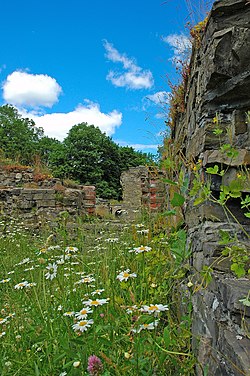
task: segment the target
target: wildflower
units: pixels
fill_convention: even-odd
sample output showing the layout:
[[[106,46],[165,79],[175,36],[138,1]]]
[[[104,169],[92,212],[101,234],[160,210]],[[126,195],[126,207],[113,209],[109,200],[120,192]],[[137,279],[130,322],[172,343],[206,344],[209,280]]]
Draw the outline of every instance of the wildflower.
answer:
[[[137,254],[151,251],[153,249],[150,247],[141,245],[140,247],[134,248],[134,249],[129,251],[130,253],[134,253],[133,252]]]
[[[99,299],[93,300],[89,299],[88,301],[82,301],[82,304],[88,306],[100,306],[104,304],[108,303],[108,299]]]
[[[119,239],[117,238],[109,238],[105,239],[105,243],[106,242],[114,243],[119,241]]]
[[[129,273],[130,271],[130,269],[126,269],[125,271],[119,273],[117,277],[116,278],[120,281],[127,281],[129,277],[130,278],[134,278],[138,276],[137,275],[136,273]]]
[[[65,372],[60,373],[59,376],[66,376],[67,374],[67,372],[63,371]]]
[[[65,316],[71,317],[75,315],[75,312],[73,311],[69,311],[67,312],[66,312],[62,315]]]
[[[96,376],[101,375],[101,374],[103,370],[103,365],[101,359],[96,356],[97,355],[90,355],[88,359],[88,365],[87,370],[91,376]]]
[[[190,280],[187,284],[187,288],[188,286],[189,288],[193,286],[193,284]]]
[[[74,283],[77,284],[90,283],[95,281],[95,278],[91,277],[92,276],[88,276],[84,277],[80,280]]]
[[[139,333],[143,330],[154,330],[157,325],[158,325],[159,321],[160,320],[157,320],[148,324],[144,323],[146,324],[141,324],[138,329],[133,329],[131,330],[135,333]]]
[[[126,311],[128,315],[129,314],[130,314],[139,309],[138,308],[136,305],[134,305],[130,307],[127,307]]]
[[[72,324],[72,329],[73,327],[74,331],[78,331],[82,332],[87,331],[87,329],[95,322],[92,319],[90,320],[82,320],[73,325]]]
[[[93,309],[92,311],[89,307],[85,307],[87,308],[84,308],[78,312],[75,313],[75,315],[77,318],[78,319],[83,320],[81,319],[86,319],[88,314],[91,313],[93,313]]]
[[[6,283],[10,281],[11,279],[12,278],[7,278],[2,280],[1,279],[0,283]]]
[[[78,368],[79,367],[81,362],[79,361],[75,361],[73,364],[74,369],[75,368]]]
[[[6,332],[4,331],[2,332],[0,332],[0,338],[2,338],[5,334],[6,336]]]
[[[141,309],[141,311],[146,312],[151,314],[152,313],[158,313],[162,311],[165,311],[169,309],[167,305],[158,304],[152,305],[154,304],[150,304],[150,306],[144,305]]]
[[[29,284],[28,281],[25,281],[21,282],[15,285],[14,288],[17,289],[22,289],[26,287],[28,287]]]
[[[45,278],[48,279],[52,280],[56,277],[57,273],[57,269],[58,267],[56,263],[51,264],[50,262],[46,268],[47,270],[48,268],[48,272],[45,274]]]
[[[140,228],[145,227],[144,224],[140,223],[141,224],[136,224],[135,226],[136,228]]]
[[[90,294],[92,295],[96,295],[96,294],[100,295],[103,291],[106,291],[103,289],[98,289],[94,291]]]
[[[30,283],[28,283],[26,287],[30,287],[28,288],[36,286],[37,284],[34,282]]]
[[[143,229],[141,230],[137,230],[137,233],[140,234],[145,235],[149,233],[149,229]]]
[[[47,249],[46,248],[42,248],[42,250],[41,248],[37,254],[40,255],[47,253]]]
[[[6,323],[7,321],[7,319],[5,318],[0,318],[0,325]]]
[[[78,249],[77,247],[66,247],[65,252],[65,253],[69,253],[67,254],[71,253],[75,253],[79,250]]]

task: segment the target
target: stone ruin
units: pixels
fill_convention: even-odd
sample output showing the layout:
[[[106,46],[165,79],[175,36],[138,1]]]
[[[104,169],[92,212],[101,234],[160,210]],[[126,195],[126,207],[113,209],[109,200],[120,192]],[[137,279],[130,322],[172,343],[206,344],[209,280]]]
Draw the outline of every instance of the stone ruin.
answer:
[[[199,161],[202,166],[200,173],[204,180],[211,178],[211,186],[214,196],[218,198],[221,185],[227,185],[244,174],[246,178],[241,190],[243,198],[250,193],[250,122],[246,115],[250,108],[250,2],[245,0],[222,0],[214,2],[204,33],[193,49],[185,99],[185,111],[177,115],[172,132],[172,142],[169,146],[177,161],[186,161],[183,165],[184,172],[191,182],[193,178],[192,166]],[[244,305],[239,301],[249,296],[250,284],[249,277],[236,278],[230,270],[231,262],[227,259],[217,263],[218,257],[224,247],[220,242],[220,230],[226,231],[232,238],[236,235],[248,254],[250,253],[250,219],[244,216],[239,199],[230,199],[227,204],[232,215],[217,204],[207,201],[194,206],[194,200],[190,199],[185,211],[185,221],[188,232],[188,244],[192,252],[191,265],[199,273],[204,266],[213,265],[212,282],[205,288],[198,289],[193,295],[193,349],[197,356],[199,364],[196,371],[198,376],[206,375],[223,376],[235,376],[250,375],[250,341],[249,337],[250,321],[250,307]],[[224,176],[206,174],[206,168],[218,165],[226,171]],[[213,119],[217,113],[223,133],[220,137],[212,132],[215,126]],[[222,151],[221,145],[231,144],[239,153],[235,157]],[[199,283],[194,274],[192,278],[193,283]]]
[[[0,210],[1,216],[17,216],[23,221],[34,226],[40,223],[50,223],[53,228],[61,214],[67,212],[74,218],[77,216],[82,216],[96,213],[95,212],[96,195],[94,186],[74,186],[74,188],[70,188],[64,185],[59,179],[53,178],[39,178],[32,168],[20,168],[14,167],[10,169],[3,168],[0,171]]]
[[[166,187],[163,181],[164,173],[156,167],[150,167],[140,166],[138,167],[132,167],[127,171],[123,172],[121,176],[121,183],[123,191],[123,202],[122,206],[128,213],[130,217],[134,217],[136,213],[140,213],[143,209],[148,211],[152,213],[161,211],[165,208],[166,200]]]

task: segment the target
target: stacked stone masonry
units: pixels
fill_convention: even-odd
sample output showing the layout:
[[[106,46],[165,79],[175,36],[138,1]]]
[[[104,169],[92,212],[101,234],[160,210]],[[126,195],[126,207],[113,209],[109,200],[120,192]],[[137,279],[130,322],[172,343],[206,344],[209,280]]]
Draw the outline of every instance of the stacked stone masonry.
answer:
[[[68,212],[72,217],[95,213],[95,209],[96,195],[94,186],[79,186],[76,188],[69,188],[63,185],[59,179],[52,178],[36,182],[34,179],[34,171],[30,169],[7,171],[3,169],[0,172],[0,207],[1,215],[13,215],[17,216],[21,219],[33,224],[46,221],[46,223],[50,222],[53,226],[62,213]]]
[[[126,171],[122,173],[121,178],[121,182],[123,190],[123,207],[127,210],[131,217],[133,217],[133,213],[139,213],[143,208],[152,212],[156,212],[164,210],[166,199],[166,188],[162,178],[164,173],[155,167],[150,167],[140,166],[138,167],[133,167]]]
[[[193,48],[190,66],[190,75],[187,86],[185,101],[185,112],[177,117],[172,132],[172,143],[177,160],[184,155],[188,166],[200,160],[202,164],[201,176],[207,179],[206,168],[217,165],[227,171],[223,177],[217,175],[212,177],[211,186],[214,194],[217,198],[221,185],[229,185],[231,181],[237,180],[238,174],[246,173],[247,178],[242,188],[243,196],[250,193],[249,173],[250,161],[250,124],[245,114],[250,110],[250,2],[245,0],[216,0],[208,17],[208,22],[200,43]],[[204,266],[213,264],[213,280],[207,287],[193,294],[193,347],[201,366],[197,366],[197,375],[204,375],[202,368],[207,371],[206,375],[223,376],[250,376],[250,309],[239,301],[248,295],[250,287],[249,278],[236,278],[230,270],[230,262],[226,259],[222,262],[216,262],[223,248],[220,242],[220,230],[226,231],[234,237],[236,235],[249,251],[250,221],[243,213],[239,199],[233,199],[227,202],[233,217],[224,212],[222,207],[208,201],[196,206],[191,198],[185,211],[185,220],[188,231],[188,244],[192,251],[192,264],[195,270],[200,271]],[[223,144],[230,144],[240,152],[234,159],[221,151]],[[224,131],[220,137],[213,133],[215,127],[213,119],[218,114],[220,125]],[[191,183],[192,180],[192,169],[185,169]],[[240,224],[235,223],[234,216]]]

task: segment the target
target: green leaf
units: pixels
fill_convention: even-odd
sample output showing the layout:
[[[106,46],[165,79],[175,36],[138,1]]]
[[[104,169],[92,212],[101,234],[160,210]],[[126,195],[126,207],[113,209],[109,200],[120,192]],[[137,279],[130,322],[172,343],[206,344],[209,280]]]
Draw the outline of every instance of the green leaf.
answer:
[[[174,195],[173,199],[171,200],[171,204],[175,207],[179,207],[183,205],[185,201],[185,200],[184,196],[180,195],[180,194],[175,192]]]
[[[204,202],[206,199],[205,197],[200,197],[196,198],[194,202],[194,206],[196,206]]]
[[[176,185],[174,186],[179,185],[177,183],[171,180],[165,178],[161,180],[163,181],[163,182],[170,185]]]
[[[250,213],[244,213],[244,215],[248,218],[250,218]]]
[[[243,299],[238,300],[240,301],[238,302],[240,302],[244,305],[250,307],[250,301],[247,297]]]
[[[176,215],[176,210],[170,210],[165,212],[164,211],[164,215],[168,216],[175,215]]]
[[[170,334],[168,327],[165,327],[163,333],[163,337],[166,349],[167,348],[168,348],[170,344],[171,341]]]
[[[235,273],[238,278],[243,277],[246,273],[244,267],[240,264],[236,263],[232,263],[231,268],[231,270]]]
[[[210,174],[218,174],[219,170],[219,169],[218,165],[213,166],[215,167],[210,167],[206,169],[206,172]]]
[[[223,230],[219,230],[219,235],[221,239],[219,242],[219,244],[223,245],[230,244],[228,243],[232,242],[232,240],[230,236],[229,232]]]
[[[34,361],[35,372],[35,376],[40,376],[40,372],[38,367],[36,363]]]

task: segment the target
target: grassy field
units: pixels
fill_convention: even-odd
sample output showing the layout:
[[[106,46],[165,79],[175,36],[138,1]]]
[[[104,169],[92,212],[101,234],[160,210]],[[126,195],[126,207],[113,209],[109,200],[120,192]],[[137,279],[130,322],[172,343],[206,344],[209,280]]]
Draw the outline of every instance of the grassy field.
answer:
[[[161,230],[161,220],[148,218],[132,225],[107,222],[79,223],[73,231],[66,230],[65,223],[61,224],[53,234],[45,230],[36,235],[15,220],[0,220],[0,251],[1,255],[0,274],[1,308],[0,321],[0,375],[5,376],[21,376],[108,375],[193,375],[194,357],[191,352],[190,315],[191,309],[189,288],[184,286],[180,289],[187,267],[187,256],[185,248],[185,230]]]

